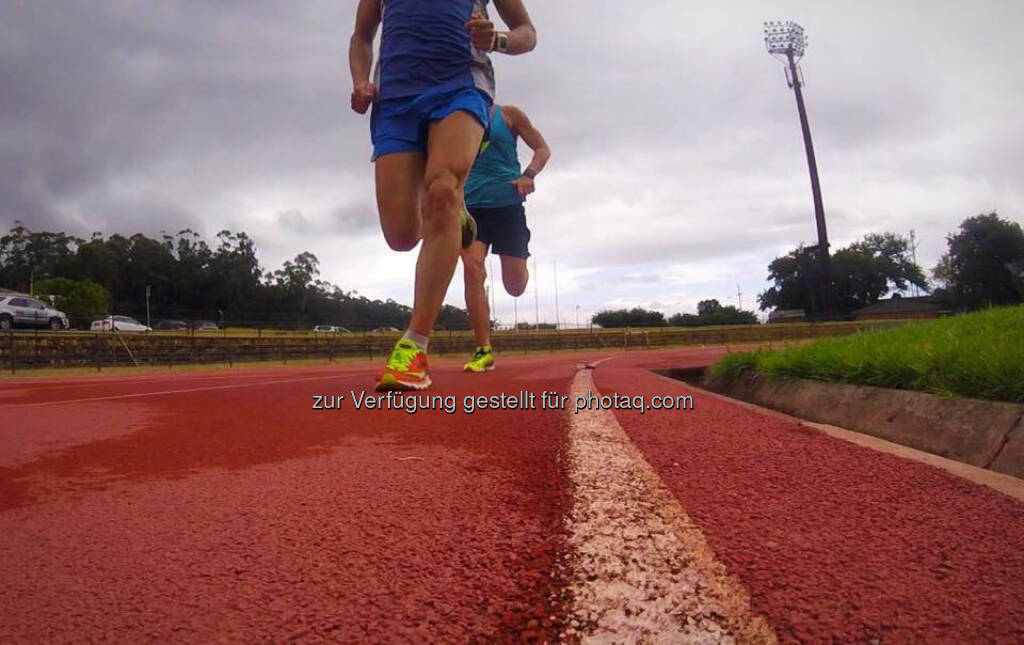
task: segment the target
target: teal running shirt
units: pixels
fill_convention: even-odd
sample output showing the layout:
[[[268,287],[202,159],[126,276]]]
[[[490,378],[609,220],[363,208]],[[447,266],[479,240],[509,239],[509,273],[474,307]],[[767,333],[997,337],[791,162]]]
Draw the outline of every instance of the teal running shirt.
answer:
[[[515,205],[522,202],[517,189],[512,183],[522,175],[517,152],[518,137],[511,132],[502,115],[502,106],[495,105],[491,114],[489,146],[476,159],[465,184],[465,199],[467,207],[494,208]]]

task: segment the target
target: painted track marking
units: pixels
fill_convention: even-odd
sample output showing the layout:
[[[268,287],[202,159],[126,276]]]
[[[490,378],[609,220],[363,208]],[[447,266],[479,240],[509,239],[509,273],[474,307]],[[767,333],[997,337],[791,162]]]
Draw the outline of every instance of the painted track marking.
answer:
[[[570,416],[568,468],[573,490],[573,505],[567,521],[572,561],[570,565],[572,606],[569,611],[569,634],[581,637],[584,642],[775,643],[776,637],[762,617],[751,614],[747,591],[713,555],[700,530],[686,514],[620,426],[610,410],[585,410]],[[572,382],[571,397],[598,391],[589,370],[580,370]]]
[[[185,393],[202,392],[288,383],[295,383],[316,380],[338,379],[338,374],[331,374],[318,376],[294,379],[285,379],[224,385],[138,393],[113,395],[98,397],[91,397],[32,403],[12,404],[7,407],[16,408],[26,408],[59,405],[99,401],[117,400]]]

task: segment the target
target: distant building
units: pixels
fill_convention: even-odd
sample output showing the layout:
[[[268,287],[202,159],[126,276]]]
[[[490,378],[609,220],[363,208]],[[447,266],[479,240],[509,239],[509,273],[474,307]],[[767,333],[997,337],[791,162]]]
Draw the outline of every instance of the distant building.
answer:
[[[920,319],[935,318],[952,313],[944,303],[933,296],[903,297],[895,293],[891,298],[880,301],[852,312],[855,320],[910,319]]]
[[[783,323],[806,322],[806,315],[804,309],[776,309],[769,314],[768,323]]]

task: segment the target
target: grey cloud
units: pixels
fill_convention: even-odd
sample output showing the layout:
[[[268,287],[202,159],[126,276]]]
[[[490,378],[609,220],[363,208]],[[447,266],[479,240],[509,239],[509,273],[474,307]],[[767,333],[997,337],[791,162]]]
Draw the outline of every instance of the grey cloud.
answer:
[[[918,231],[922,265],[931,266],[960,219],[993,208],[1018,220],[1024,192],[1024,124],[1016,114],[1024,96],[1024,50],[1016,29],[1024,20],[1024,4],[1009,0],[972,5],[871,2],[786,2],[775,5],[739,0],[719,5],[668,0],[637,6],[612,0],[526,0],[540,32],[540,47],[527,57],[496,57],[499,100],[521,105],[549,139],[555,154],[528,206],[535,255],[609,278],[584,282],[594,304],[626,296],[659,263],[705,263],[723,295],[736,289],[724,266],[748,276],[743,292],[760,291],[769,260],[815,235],[802,143],[793,100],[780,65],[763,50],[761,20],[792,18],[803,22],[812,39],[803,68],[832,241],[837,247],[873,230]],[[367,120],[348,111],[347,43],[355,2],[327,0],[284,3],[277,0],[148,2],[141,0],[31,2],[0,0],[0,218],[24,220],[32,229],[62,229],[74,234],[199,229],[210,237],[223,227],[251,233],[266,267],[306,249],[318,249],[325,278],[358,288],[360,266],[386,252],[375,215]],[[411,299],[411,277],[405,272],[383,279],[377,296]],[[621,228],[606,210],[615,201],[632,215],[634,226]],[[681,302],[716,294],[672,295]],[[324,250],[345,248],[344,263]]]

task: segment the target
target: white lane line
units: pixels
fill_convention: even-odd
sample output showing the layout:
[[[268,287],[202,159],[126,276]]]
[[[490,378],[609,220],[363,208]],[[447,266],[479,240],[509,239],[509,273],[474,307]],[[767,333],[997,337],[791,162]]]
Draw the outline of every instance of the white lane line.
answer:
[[[138,398],[176,394],[232,389],[287,383],[295,383],[316,380],[334,379],[339,378],[337,374],[326,375],[296,379],[288,379],[243,383],[227,385],[202,387],[139,393],[82,398],[23,404],[11,404],[4,407],[11,408],[26,408],[100,401],[105,401]]]
[[[715,558],[697,525],[693,523],[618,423],[611,411],[594,409],[570,415],[568,468],[573,490],[573,504],[567,523],[570,552],[569,558],[571,606],[566,637],[594,643],[776,643],[776,637],[764,619],[751,613],[747,591]],[[580,370],[572,382],[571,397],[598,392],[589,370]]]

